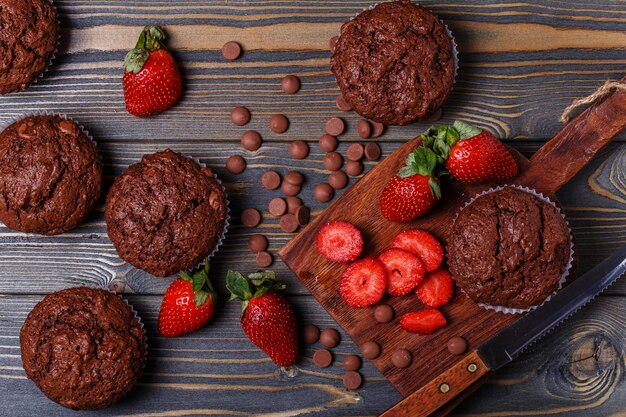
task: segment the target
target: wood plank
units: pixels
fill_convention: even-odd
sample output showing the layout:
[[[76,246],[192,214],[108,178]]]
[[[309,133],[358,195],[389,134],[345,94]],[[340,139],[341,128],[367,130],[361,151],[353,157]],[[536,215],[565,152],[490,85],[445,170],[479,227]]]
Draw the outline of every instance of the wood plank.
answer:
[[[274,377],[274,366],[246,340],[237,322],[238,310],[236,303],[227,303],[210,326],[187,337],[164,339],[156,336],[156,325],[160,296],[130,296],[129,301],[139,310],[148,331],[150,359],[140,385],[126,401],[97,414],[104,416],[122,415],[127,416],[244,415],[287,416],[314,415],[375,416],[400,398],[399,394],[387,384],[369,361],[364,362],[365,385],[354,393],[341,389],[342,365],[338,362],[323,370],[316,369],[310,360],[317,345],[304,347],[299,375],[294,380],[280,381]],[[469,400],[460,405],[454,416],[555,415],[601,417],[619,414],[626,405],[626,385],[622,356],[625,340],[623,334],[626,323],[626,297],[602,296],[534,346],[511,365],[500,372]],[[50,402],[25,377],[19,356],[19,330],[28,313],[41,296],[0,296],[0,390],[3,394],[3,416],[30,417],[34,415],[77,416],[94,414],[67,410]],[[336,327],[335,323],[311,297],[291,297],[302,323],[315,323],[321,327]],[[342,333],[343,341],[334,351],[340,362],[345,355],[359,352],[353,342]]]
[[[306,180],[301,197],[316,215],[327,205],[316,202],[312,196],[314,185],[325,180],[327,173],[321,165],[323,154],[315,143],[310,143],[311,153],[307,160],[297,161],[289,157],[286,144],[275,142],[266,143],[257,153],[241,152],[248,160],[248,168],[241,176],[233,176],[222,168],[227,157],[237,148],[225,143],[214,143],[141,141],[137,142],[108,142],[100,144],[109,182],[129,165],[139,160],[142,154],[161,150],[169,146],[215,167],[219,177],[225,181],[231,202],[233,225],[214,263],[215,280],[219,290],[224,291],[222,280],[229,267],[251,272],[257,268],[253,256],[247,249],[247,240],[252,233],[265,233],[270,241],[270,251],[274,254],[295,235],[281,232],[276,218],[271,217],[267,211],[269,200],[281,193],[264,191],[260,186],[259,176],[270,167],[283,173],[293,169],[299,170],[305,174]],[[0,292],[42,294],[82,282],[103,285],[141,294],[162,294],[169,283],[170,279],[157,279],[130,266],[118,258],[106,234],[103,216],[103,207],[101,203],[87,223],[79,228],[60,236],[48,237],[21,234],[0,226]],[[585,271],[605,257],[620,244],[626,243],[626,144],[613,144],[557,194],[568,214],[576,240],[580,271]],[[264,212],[264,220],[258,228],[251,230],[240,226],[238,215],[246,207],[256,207]],[[306,295],[307,291],[276,256],[273,270],[289,283],[288,292]],[[401,144],[396,142],[381,142],[385,157]],[[536,142],[517,147],[527,155],[532,154],[540,144]],[[626,294],[626,283],[619,282],[611,288],[612,293]],[[348,143],[341,143],[339,150],[344,153]],[[368,162],[365,169],[370,169],[376,164]],[[24,279],[15,280],[17,274]]]

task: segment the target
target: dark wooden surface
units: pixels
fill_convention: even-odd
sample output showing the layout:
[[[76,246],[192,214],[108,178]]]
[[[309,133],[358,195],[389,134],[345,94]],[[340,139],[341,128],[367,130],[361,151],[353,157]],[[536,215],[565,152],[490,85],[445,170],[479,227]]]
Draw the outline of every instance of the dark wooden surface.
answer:
[[[302,196],[316,214],[326,206],[312,200],[312,187],[326,177],[315,142],[327,117],[338,114],[333,102],[338,90],[328,67],[327,39],[338,32],[341,23],[371,3],[364,1],[177,1],[57,0],[64,34],[57,58],[45,77],[23,93],[0,97],[0,125],[27,111],[50,110],[68,114],[86,127],[99,142],[109,182],[143,154],[170,147],[217,167],[217,174],[225,180],[233,209],[233,226],[215,262],[215,284],[223,290],[222,278],[228,267],[248,272],[256,268],[245,242],[252,231],[267,233],[274,253],[290,239],[267,213],[257,231],[239,226],[238,214],[245,206],[265,209],[273,194],[261,191],[258,178],[264,169],[301,169],[308,179]],[[402,397],[367,361],[364,370],[366,384],[356,393],[341,389],[341,364],[319,371],[310,362],[314,347],[305,347],[298,377],[284,382],[274,376],[274,366],[245,339],[237,321],[237,307],[227,303],[210,326],[191,336],[167,341],[156,334],[156,319],[161,295],[170,280],[150,277],[121,262],[106,236],[101,206],[85,225],[65,235],[50,238],[19,234],[0,226],[0,416],[77,415],[50,402],[24,377],[19,358],[18,332],[27,313],[44,294],[81,283],[100,284],[123,291],[140,312],[148,328],[151,358],[140,386],[129,399],[114,407],[91,415],[185,416],[190,415],[377,415]],[[558,115],[572,99],[587,95],[607,79],[623,77],[626,47],[626,4],[622,1],[545,1],[512,3],[491,1],[449,2],[423,2],[447,21],[459,43],[461,68],[453,95],[445,107],[444,121],[462,117],[494,131],[528,157],[559,130]],[[621,281],[507,368],[457,409],[457,415],[472,416],[546,415],[573,416],[618,416],[626,411],[624,344],[626,331],[626,282]],[[626,241],[626,138],[624,134],[557,194],[571,221],[583,272]],[[149,121],[132,118],[124,111],[120,67],[126,49],[131,48],[142,25],[163,23],[173,39],[170,45],[180,62],[188,85],[181,105]],[[286,282],[302,321],[326,327],[337,325],[278,260],[273,267]],[[380,140],[386,155],[428,126],[420,124],[388,130]],[[237,143],[242,131],[257,128],[267,141],[257,153],[244,152]],[[253,121],[244,128],[234,128],[227,119],[231,106],[246,105],[253,111]],[[250,168],[241,176],[228,175],[222,167],[226,157],[236,152],[246,156]],[[247,51],[239,61],[225,62],[217,51],[226,40],[239,40]],[[306,161],[294,161],[288,157],[288,141],[295,139],[310,140],[312,152]],[[279,79],[290,72],[302,77],[303,90],[293,97],[280,94]],[[291,120],[290,130],[282,135],[271,135],[266,123],[271,113],[284,112]],[[354,129],[357,114],[344,115],[350,126],[342,141],[359,141]],[[358,350],[346,336],[335,352],[338,358]]]

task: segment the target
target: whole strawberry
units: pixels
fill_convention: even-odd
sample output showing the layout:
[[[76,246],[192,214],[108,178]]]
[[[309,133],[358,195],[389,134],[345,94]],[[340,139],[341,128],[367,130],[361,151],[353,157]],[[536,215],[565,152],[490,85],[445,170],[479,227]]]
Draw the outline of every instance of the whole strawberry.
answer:
[[[226,278],[226,285],[231,294],[231,299],[242,299],[242,309],[240,321],[244,332],[251,342],[267,354],[273,362],[282,367],[287,367],[295,364],[298,352],[297,330],[294,310],[284,297],[277,292],[284,289],[285,285],[276,281],[274,273],[270,271],[264,271],[250,274],[246,280],[239,272],[229,271]]]
[[[383,216],[390,221],[405,222],[410,221],[427,213],[441,197],[439,180],[433,175],[437,164],[437,157],[432,150],[424,146],[420,146],[407,157],[406,164],[390,181],[383,190],[380,197],[380,209]]]
[[[517,175],[518,167],[516,162],[508,150],[494,135],[487,131],[462,121],[456,120],[451,127],[443,125],[435,129],[430,129],[427,133],[434,134],[433,148],[440,158],[445,159],[445,167],[452,176],[458,180],[466,183],[499,182],[505,181]]]
[[[181,272],[180,277],[173,281],[166,291],[160,308],[158,325],[160,334],[165,337],[174,337],[193,332],[205,326],[214,315],[216,296],[208,276],[209,266],[208,261],[204,266],[190,272]]]
[[[143,30],[135,47],[125,56],[123,82],[124,94],[127,111],[132,114],[139,117],[148,117],[160,113],[176,104],[180,100],[182,93],[182,79],[176,63],[171,55],[164,47],[165,34],[160,26],[146,26]]]

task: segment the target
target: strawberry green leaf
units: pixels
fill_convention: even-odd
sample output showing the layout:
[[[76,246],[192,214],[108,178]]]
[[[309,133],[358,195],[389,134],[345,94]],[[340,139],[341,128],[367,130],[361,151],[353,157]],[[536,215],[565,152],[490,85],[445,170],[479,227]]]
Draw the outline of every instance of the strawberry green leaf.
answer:
[[[231,301],[238,298],[242,300],[249,300],[252,296],[252,290],[249,281],[245,278],[240,273],[233,271],[228,271],[226,278],[226,285],[227,289],[231,292]]]
[[[179,274],[180,277],[185,280],[192,283],[193,281],[192,277],[185,271],[180,271]]]
[[[412,167],[410,166],[404,166],[399,170],[397,175],[402,178],[406,178],[415,175],[415,174]]]
[[[132,49],[126,54],[124,62],[124,70],[127,72],[131,72],[136,74],[140,72],[148,58],[150,53],[145,49]]]
[[[193,290],[195,292],[200,291],[203,287],[206,281],[207,281],[207,277],[204,272],[203,270],[193,274],[192,278]]]
[[[195,296],[194,299],[195,304],[198,308],[204,305],[209,295],[207,292],[203,291],[198,291]]]
[[[441,192],[440,185],[437,179],[433,178],[430,178],[428,184],[431,191],[434,197],[438,200],[441,198]]]
[[[425,176],[432,176],[435,168],[437,165],[437,156],[431,149],[424,146],[420,146],[412,152],[411,156],[407,157],[407,165],[399,170],[398,176],[404,178],[418,174]]]
[[[275,279],[275,273],[272,271],[257,271],[259,272],[252,273],[248,275],[248,277],[254,286],[260,286],[267,282],[274,281]]]
[[[163,30],[160,26],[145,26],[140,35],[134,49],[130,50],[125,57],[124,64],[124,70],[127,72],[131,72],[136,74],[140,72],[148,59],[151,51],[155,51],[161,49],[165,49],[164,41],[166,36]]]
[[[454,120],[452,127],[458,131],[461,140],[467,139],[475,136],[481,133],[481,129],[475,126],[460,120]]]

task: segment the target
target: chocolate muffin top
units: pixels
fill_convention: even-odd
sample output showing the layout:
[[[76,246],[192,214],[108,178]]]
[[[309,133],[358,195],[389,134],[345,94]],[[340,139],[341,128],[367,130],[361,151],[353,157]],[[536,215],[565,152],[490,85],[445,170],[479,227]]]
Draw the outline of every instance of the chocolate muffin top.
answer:
[[[455,61],[453,53],[453,44],[444,24],[433,14],[424,8],[413,4],[408,0],[380,3],[371,10],[365,11],[343,25],[331,61],[331,67],[346,101],[361,115],[369,119],[389,125],[405,125],[429,116],[442,106],[452,90],[455,73]]]
[[[9,228],[24,232],[31,232],[48,235],[60,234],[74,228],[85,219],[100,196],[102,181],[102,164],[95,144],[80,128],[76,123],[58,116],[30,116],[14,123],[0,133],[0,219]]]
[[[567,223],[554,206],[529,193],[509,186],[499,191],[489,193],[477,198],[460,212],[454,224],[453,234],[447,249],[450,271],[458,285],[475,302],[518,309],[525,309],[540,304],[558,289],[560,278],[565,271],[570,257],[570,235]]]
[[[166,276],[194,267],[210,254],[217,244],[223,232],[227,213],[226,197],[222,187],[215,178],[212,169],[202,167],[194,161],[170,150],[153,154],[145,155],[141,162],[130,166],[127,171],[116,180],[107,197],[105,213],[108,234],[121,257],[131,264],[156,276]]]
[[[56,11],[49,0],[0,0],[0,95],[24,89],[45,70],[55,50],[58,37],[58,25]]]
[[[78,287],[64,290],[48,295],[30,312],[21,330],[20,337],[22,362],[28,378],[32,380],[47,397],[63,406],[73,409],[98,409],[112,405],[127,395],[141,376],[145,359],[146,346],[142,326],[131,309],[120,297],[105,290]]]

